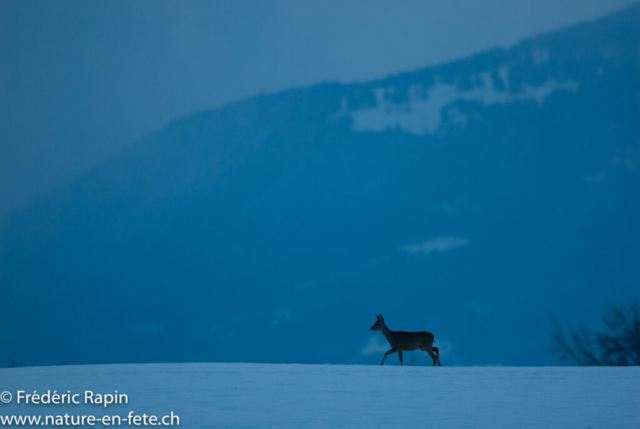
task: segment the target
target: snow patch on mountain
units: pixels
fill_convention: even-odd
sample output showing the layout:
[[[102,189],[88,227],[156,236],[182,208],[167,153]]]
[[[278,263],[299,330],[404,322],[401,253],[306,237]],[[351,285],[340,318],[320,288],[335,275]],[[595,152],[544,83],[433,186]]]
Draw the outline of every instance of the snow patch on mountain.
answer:
[[[410,254],[428,254],[435,251],[443,253],[469,244],[469,239],[461,237],[451,236],[443,236],[421,243],[408,245],[402,248],[403,251]]]
[[[548,49],[540,48],[542,49],[537,49],[533,50],[532,54],[534,62],[535,65],[538,66],[545,63],[549,60],[550,56],[549,50]]]
[[[360,351],[360,355],[368,356],[374,354],[383,354],[390,349],[389,344],[383,339],[377,336],[369,339],[367,343]]]
[[[438,81],[432,87],[425,90],[421,84],[412,85],[408,91],[408,101],[403,103],[394,103],[386,97],[395,91],[394,87],[379,87],[372,89],[377,103],[374,107],[350,110],[347,96],[342,99],[341,110],[336,116],[350,116],[353,122],[352,129],[357,132],[383,132],[389,129],[399,128],[405,132],[417,135],[435,134],[443,123],[442,110],[446,107],[451,121],[463,128],[467,126],[468,116],[451,104],[460,101],[473,101],[485,106],[533,101],[540,107],[550,95],[558,91],[574,91],[579,87],[579,82],[569,80],[560,82],[551,78],[537,86],[524,84],[518,92],[510,92],[508,67],[499,67],[496,73],[501,85],[496,85],[492,72],[482,72],[471,80],[479,84],[470,90],[460,90],[456,84],[449,84]]]

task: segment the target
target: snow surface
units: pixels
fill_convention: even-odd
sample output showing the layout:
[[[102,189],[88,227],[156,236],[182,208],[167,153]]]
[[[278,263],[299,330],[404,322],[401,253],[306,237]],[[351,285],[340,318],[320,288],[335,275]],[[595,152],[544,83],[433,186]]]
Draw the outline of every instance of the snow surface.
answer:
[[[640,368],[512,367],[442,367],[352,366],[273,364],[203,363],[193,364],[102,365],[0,369],[0,391],[10,391],[15,399],[10,405],[0,404],[0,414],[60,414],[64,413],[125,416],[129,410],[162,416],[172,411],[180,417],[182,428],[250,428],[269,427],[292,428],[547,428],[640,428]],[[69,391],[81,393],[88,389],[98,393],[127,393],[129,405],[113,405],[108,408],[82,405],[15,405],[16,390],[40,393],[56,389],[60,393]]]

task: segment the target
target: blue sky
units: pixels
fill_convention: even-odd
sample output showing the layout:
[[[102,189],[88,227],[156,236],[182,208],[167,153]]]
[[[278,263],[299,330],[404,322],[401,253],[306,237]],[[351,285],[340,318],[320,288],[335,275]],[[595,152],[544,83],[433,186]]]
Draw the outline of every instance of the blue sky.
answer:
[[[0,0],[0,134],[0,215],[31,201],[36,196],[82,173],[147,133],[180,116],[254,95],[329,80],[350,81],[367,80],[446,61],[498,45],[507,46],[522,38],[579,21],[592,19],[634,3],[628,0],[458,1],[271,1],[185,2],[153,1],[37,2]]]

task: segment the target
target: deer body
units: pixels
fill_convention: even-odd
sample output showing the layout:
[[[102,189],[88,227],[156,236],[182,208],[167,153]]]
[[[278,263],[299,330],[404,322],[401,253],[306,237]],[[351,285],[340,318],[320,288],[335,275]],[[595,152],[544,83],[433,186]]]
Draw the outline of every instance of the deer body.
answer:
[[[390,353],[398,352],[401,365],[403,365],[403,351],[413,351],[418,350],[426,352],[433,360],[433,366],[437,365],[441,366],[439,358],[439,349],[433,346],[435,339],[433,334],[425,331],[417,332],[391,331],[386,325],[382,315],[376,315],[377,319],[376,323],[371,328],[371,330],[377,330],[381,332],[390,344],[391,349],[385,353],[381,365],[383,365],[386,358]]]

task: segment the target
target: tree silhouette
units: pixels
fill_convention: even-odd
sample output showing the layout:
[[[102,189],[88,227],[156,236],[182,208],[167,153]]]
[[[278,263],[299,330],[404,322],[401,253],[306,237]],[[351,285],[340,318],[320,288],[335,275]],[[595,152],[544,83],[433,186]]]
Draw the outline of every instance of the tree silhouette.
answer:
[[[640,309],[637,303],[626,307],[615,307],[606,311],[603,317],[605,332],[590,332],[581,324],[576,327],[569,325],[568,334],[556,320],[556,331],[553,337],[554,346],[550,351],[564,361],[574,361],[577,365],[596,366],[625,366],[640,365]]]

